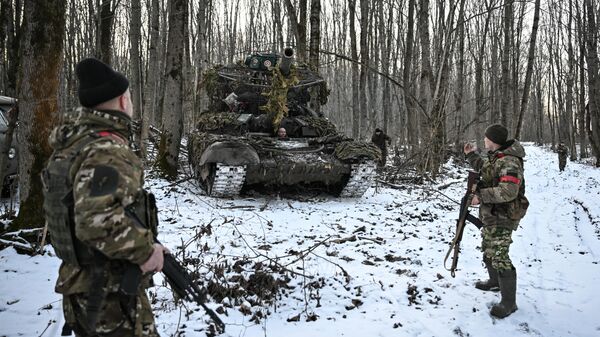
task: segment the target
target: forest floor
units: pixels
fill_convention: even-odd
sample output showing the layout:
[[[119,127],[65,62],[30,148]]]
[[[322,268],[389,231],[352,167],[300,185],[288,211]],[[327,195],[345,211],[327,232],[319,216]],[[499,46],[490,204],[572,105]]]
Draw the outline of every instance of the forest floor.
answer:
[[[389,188],[384,185],[372,186],[361,199],[341,199],[322,194],[309,196],[247,195],[232,200],[206,197],[190,180],[174,186],[148,173],[147,186],[156,194],[160,211],[159,239],[193,270],[200,273],[212,296],[208,306],[218,312],[226,325],[224,336],[351,336],[557,336],[600,336],[600,295],[600,169],[569,161],[565,172],[558,173],[557,155],[548,149],[526,144],[525,178],[530,207],[518,230],[514,232],[510,255],[518,273],[517,300],[519,310],[506,319],[494,319],[489,314],[490,306],[499,299],[499,294],[479,291],[473,287],[474,281],[486,275],[481,261],[480,234],[474,226],[467,224],[456,279],[443,267],[443,258],[453,237],[458,205],[435,190],[458,201],[464,193],[467,167],[449,162],[445,165],[443,178],[434,183]],[[61,297],[53,292],[59,261],[48,246],[44,255],[30,256],[17,254],[13,247],[0,251],[0,336],[59,336],[62,326]],[[158,286],[150,289],[158,329],[162,336],[204,336],[210,320],[197,305],[190,303],[176,304],[160,274],[153,277]]]

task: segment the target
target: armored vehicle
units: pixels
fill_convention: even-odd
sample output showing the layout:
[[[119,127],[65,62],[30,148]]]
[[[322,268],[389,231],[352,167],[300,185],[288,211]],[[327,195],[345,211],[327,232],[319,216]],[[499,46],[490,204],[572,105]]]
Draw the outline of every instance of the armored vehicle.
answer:
[[[306,65],[293,63],[293,49],[287,48],[282,55],[271,53],[258,53],[248,56],[245,61],[230,65],[213,67],[205,76],[204,85],[211,101],[208,110],[199,115],[196,129],[188,135],[188,156],[195,175],[209,196],[219,197],[235,196],[245,187],[271,187],[277,189],[292,187],[318,188],[343,197],[361,197],[371,183],[375,173],[376,162],[381,156],[380,150],[371,143],[355,141],[342,135],[336,128],[316,107],[326,103],[328,92],[325,82],[321,76]]]
[[[13,140],[8,149],[4,170],[4,180],[2,183],[2,188],[6,189],[15,181],[18,171],[18,160],[16,144],[13,135]],[[15,98],[0,95],[0,148],[6,146],[6,134],[8,131],[8,115],[17,102]]]

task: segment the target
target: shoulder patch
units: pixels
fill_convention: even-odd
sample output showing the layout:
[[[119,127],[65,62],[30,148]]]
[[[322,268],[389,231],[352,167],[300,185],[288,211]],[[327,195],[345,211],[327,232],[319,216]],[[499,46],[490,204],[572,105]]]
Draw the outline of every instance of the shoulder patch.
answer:
[[[115,192],[117,188],[119,180],[119,174],[117,170],[112,167],[104,165],[99,165],[95,167],[93,175],[90,186],[90,196],[94,197],[97,196],[101,196],[111,194]]]

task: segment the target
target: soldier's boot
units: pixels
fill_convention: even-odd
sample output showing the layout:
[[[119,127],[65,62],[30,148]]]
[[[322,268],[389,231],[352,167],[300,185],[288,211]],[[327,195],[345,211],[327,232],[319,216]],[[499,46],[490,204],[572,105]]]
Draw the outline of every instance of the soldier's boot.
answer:
[[[505,270],[499,273],[499,281],[501,296],[501,301],[498,303],[492,306],[490,313],[492,315],[499,318],[503,318],[508,316],[517,310],[516,299],[516,270],[512,269],[513,270]]]
[[[484,263],[489,275],[489,279],[484,281],[477,281],[474,286],[478,289],[486,291],[497,291],[501,288],[499,288],[498,274],[497,270],[493,268],[492,264],[490,259],[484,257]]]

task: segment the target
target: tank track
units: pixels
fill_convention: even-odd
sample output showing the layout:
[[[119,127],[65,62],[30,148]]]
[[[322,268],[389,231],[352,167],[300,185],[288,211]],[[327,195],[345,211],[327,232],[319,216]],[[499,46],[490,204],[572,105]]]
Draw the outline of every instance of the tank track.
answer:
[[[246,166],[231,166],[218,163],[217,162],[211,189],[209,195],[216,197],[230,197],[239,195],[241,189],[244,183],[246,174]]]
[[[352,164],[350,177],[346,185],[342,190],[340,194],[340,197],[350,198],[355,197],[361,197],[371,185],[375,174],[376,167],[376,163],[373,161],[370,161],[357,164]]]

